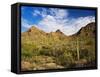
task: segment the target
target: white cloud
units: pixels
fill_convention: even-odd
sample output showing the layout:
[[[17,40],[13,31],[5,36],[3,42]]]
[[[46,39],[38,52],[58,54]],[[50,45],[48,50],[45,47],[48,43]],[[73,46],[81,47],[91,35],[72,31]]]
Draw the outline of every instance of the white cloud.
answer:
[[[77,32],[83,27],[87,25],[88,23],[95,22],[95,17],[91,16],[86,16],[88,17],[78,17],[80,18],[69,20],[71,21],[65,24],[64,25],[62,29],[61,30],[64,34],[69,35],[75,34]],[[65,25],[69,24],[68,25],[68,26]]]
[[[49,10],[45,9],[47,8],[42,8],[40,12],[40,10],[35,10],[31,13],[33,13],[33,16],[37,16],[40,15],[43,19],[38,23],[36,27],[38,27],[38,28],[43,30],[48,33],[50,32],[54,32],[59,29],[60,30],[66,35],[70,35],[74,34],[79,31],[82,27],[86,26],[87,24],[91,22],[95,22],[95,17],[93,16],[82,17],[74,18],[69,18],[68,16],[69,14],[67,10],[55,8],[49,8]],[[27,20],[23,19],[22,26],[29,28],[33,25],[31,25],[29,24]]]
[[[56,22],[58,21],[52,16],[49,15],[41,21],[38,25],[41,25],[38,27],[46,32],[53,32],[57,30],[58,29],[60,29],[63,33],[67,35],[71,35],[75,33],[81,29],[81,28],[85,26],[89,23],[91,22],[95,22],[95,17],[91,16],[84,17],[80,17],[76,19],[70,19],[68,22],[68,19],[67,22],[62,22],[65,21],[67,20],[65,20],[66,19],[59,21],[63,23]]]
[[[37,27],[45,31],[46,32],[52,32],[53,30],[53,32],[57,30],[57,29],[61,29],[64,23],[68,22],[67,18],[66,21],[64,18],[68,16],[68,11],[61,9],[56,8],[54,9],[50,8],[49,10],[46,9],[42,9],[41,13],[40,13],[43,18],[40,22],[39,22]],[[48,12],[49,12],[49,13],[48,14]]]
[[[32,11],[33,16],[37,16],[40,15],[40,11],[36,10],[35,9],[33,13]]]
[[[43,8],[42,7],[41,15],[43,18],[47,16],[47,9]]]
[[[40,12],[40,10],[33,10],[32,14],[34,18],[34,16],[37,16],[39,15],[44,18],[46,15],[47,17],[47,9],[43,8],[42,7]]]
[[[29,24],[29,21],[23,18],[21,18],[21,26],[25,28],[30,28],[32,25]]]
[[[38,25],[39,25],[39,28],[47,32],[52,32],[53,30],[53,32],[57,30],[57,29],[61,29],[63,27],[60,25],[59,24],[53,16],[48,15],[41,21],[40,21]]]
[[[53,16],[57,19],[62,19],[68,16],[68,11],[63,9],[54,8],[50,8],[50,12],[52,16]]]

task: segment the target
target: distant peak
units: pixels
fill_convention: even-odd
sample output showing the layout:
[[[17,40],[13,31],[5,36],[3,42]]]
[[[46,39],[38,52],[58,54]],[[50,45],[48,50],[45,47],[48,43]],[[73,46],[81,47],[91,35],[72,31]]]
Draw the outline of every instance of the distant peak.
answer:
[[[92,27],[96,25],[95,22],[90,22],[92,23],[89,23],[85,26],[89,27]]]
[[[76,33],[72,35],[74,35],[85,34],[87,31],[89,34],[89,31],[94,31],[95,29],[95,22],[90,22],[92,23],[88,23],[85,27],[83,27]]]
[[[46,33],[42,30],[41,30],[34,25],[29,29],[28,30],[27,32],[32,33]]]
[[[37,29],[37,27],[33,26],[29,29]]]
[[[95,22],[91,22],[91,23],[86,24],[89,25],[93,25],[91,24],[95,25]]]
[[[62,33],[59,29],[55,31],[58,33]]]
[[[34,26],[33,26],[27,31],[30,32],[38,30],[39,29]]]

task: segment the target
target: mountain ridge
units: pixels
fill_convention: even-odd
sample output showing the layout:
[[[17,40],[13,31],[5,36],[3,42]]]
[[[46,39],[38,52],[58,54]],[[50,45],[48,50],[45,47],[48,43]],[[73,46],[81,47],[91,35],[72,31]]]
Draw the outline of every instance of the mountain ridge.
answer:
[[[65,35],[60,29],[58,29],[54,32],[46,33],[45,31],[41,30],[34,26],[33,26],[25,32],[24,32],[21,34],[29,32],[28,33],[36,34],[41,33],[39,34],[50,35],[48,34],[55,35],[63,35],[69,37],[67,36],[69,35]],[[95,27],[95,22],[90,22],[92,23],[88,23],[85,27],[82,27],[79,31],[74,34],[70,35],[69,36],[76,36],[85,31],[87,30],[87,28],[89,28],[93,30]],[[92,26],[92,27],[91,28],[91,26]],[[94,30],[94,32],[95,32],[95,31]],[[86,29],[86,30],[85,30],[85,29]]]

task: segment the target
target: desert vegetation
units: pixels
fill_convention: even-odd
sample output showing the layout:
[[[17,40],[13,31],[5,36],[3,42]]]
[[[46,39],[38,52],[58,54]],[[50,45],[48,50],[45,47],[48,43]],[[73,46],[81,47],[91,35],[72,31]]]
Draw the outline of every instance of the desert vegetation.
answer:
[[[41,30],[37,29],[38,28],[33,27],[26,32],[22,32],[21,41],[21,68],[23,71],[28,70],[37,70],[54,69],[70,68],[85,67],[90,67],[95,66],[95,23],[91,23],[80,29],[80,31],[73,35],[69,36],[64,35],[60,30],[55,31],[57,32],[46,33]]]

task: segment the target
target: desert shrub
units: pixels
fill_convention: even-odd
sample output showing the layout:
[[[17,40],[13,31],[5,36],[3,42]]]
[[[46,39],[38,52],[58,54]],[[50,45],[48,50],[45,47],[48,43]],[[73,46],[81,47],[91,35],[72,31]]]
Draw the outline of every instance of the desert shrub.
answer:
[[[76,54],[77,51],[76,50],[72,50],[72,55],[74,60],[77,60],[77,52]]]
[[[80,52],[80,58],[82,59],[88,57],[88,50],[86,49],[81,49]]]
[[[64,52],[63,55],[60,55],[57,60],[57,63],[68,68],[69,67],[73,64],[73,58],[72,54],[68,52]]]
[[[40,51],[38,47],[35,48],[34,47],[31,54],[33,54],[33,56],[40,55]]]
[[[63,49],[58,48],[54,48],[53,50],[52,48],[51,54],[52,56],[57,57],[63,54],[64,53]]]
[[[24,43],[26,44],[22,44],[22,48],[26,51],[32,51],[33,47],[35,47],[35,45]]]
[[[95,52],[91,51],[88,49],[84,49],[80,50],[80,57],[81,59],[85,59],[89,62],[93,61],[94,59],[95,61]]]
[[[50,51],[52,50],[48,49],[44,49],[46,48],[40,50],[40,55],[51,56],[51,52]]]
[[[43,46],[41,50],[40,49],[40,53],[41,55],[50,56],[56,57],[64,53],[64,52],[61,48],[57,47],[59,48],[52,46],[51,47],[49,46],[45,47],[47,46]]]
[[[75,49],[66,49],[65,51],[66,53],[70,53],[73,58],[73,60],[77,60],[77,50]]]
[[[26,54],[27,56],[29,54],[34,56],[35,55],[39,55],[40,53],[40,49],[39,45],[33,44],[25,44],[23,45],[22,46],[22,52]]]
[[[31,58],[32,56],[32,52],[30,51],[26,51],[26,50],[22,48],[21,51],[22,58]]]

